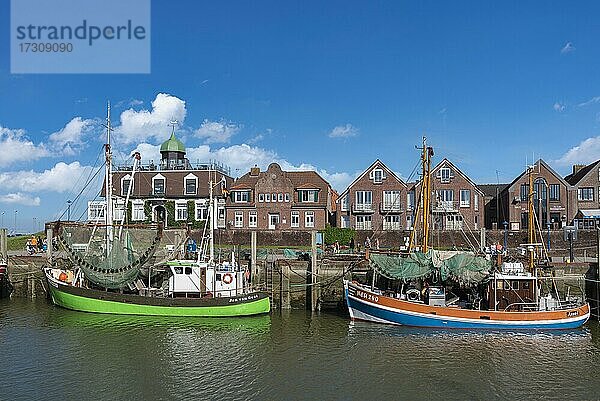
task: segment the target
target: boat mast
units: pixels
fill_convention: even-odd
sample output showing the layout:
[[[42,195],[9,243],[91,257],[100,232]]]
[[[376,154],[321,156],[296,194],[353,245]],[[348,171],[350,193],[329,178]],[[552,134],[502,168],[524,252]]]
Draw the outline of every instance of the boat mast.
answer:
[[[529,165],[528,170],[528,179],[529,183],[528,202],[528,226],[529,260],[529,268],[532,273],[534,269],[534,259],[535,245],[533,245],[535,241],[534,213],[534,200],[533,177],[533,167]]]
[[[210,219],[209,234],[209,263],[213,263],[214,259],[214,235],[213,230],[214,217],[213,192],[213,182],[211,177],[209,184],[209,215]]]
[[[422,253],[426,253],[428,251],[429,231],[429,225],[431,186],[431,158],[433,155],[433,148],[426,145],[426,137],[423,137],[423,146],[421,159],[422,159],[422,181],[423,213],[422,221],[423,237]]]
[[[113,223],[112,190],[112,153],[110,141],[111,130],[110,113],[110,100],[107,105],[107,121],[106,125],[107,131],[107,142],[105,145],[105,180],[106,206],[105,208],[106,212],[105,216],[106,228],[106,256],[110,254],[113,238],[113,229],[112,225]]]

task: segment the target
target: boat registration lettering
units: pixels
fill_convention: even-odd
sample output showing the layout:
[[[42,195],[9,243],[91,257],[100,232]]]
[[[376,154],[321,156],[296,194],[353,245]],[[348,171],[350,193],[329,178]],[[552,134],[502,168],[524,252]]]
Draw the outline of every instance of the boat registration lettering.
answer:
[[[368,293],[367,293],[363,291],[357,290],[356,293],[357,296],[361,298],[369,301],[378,302],[379,299],[378,296]]]
[[[231,298],[229,299],[229,303],[241,302],[246,301],[254,300],[259,298],[259,295],[257,294],[253,294],[255,295],[244,296],[246,297]]]
[[[568,312],[567,313],[567,317],[574,317],[579,315],[579,312],[577,311],[570,311]]]

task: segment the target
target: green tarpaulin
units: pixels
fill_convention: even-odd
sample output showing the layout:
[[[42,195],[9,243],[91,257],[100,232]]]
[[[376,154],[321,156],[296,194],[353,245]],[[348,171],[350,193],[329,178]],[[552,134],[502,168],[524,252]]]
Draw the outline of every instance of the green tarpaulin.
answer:
[[[424,254],[420,252],[416,252],[408,255],[396,255],[374,254],[370,254],[369,258],[372,265],[380,274],[389,279],[409,279],[422,278],[431,275],[434,270],[431,253]]]

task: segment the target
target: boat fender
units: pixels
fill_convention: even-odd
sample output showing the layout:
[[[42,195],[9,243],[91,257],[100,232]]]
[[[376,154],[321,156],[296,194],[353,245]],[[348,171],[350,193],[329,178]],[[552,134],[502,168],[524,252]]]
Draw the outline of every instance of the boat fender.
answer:
[[[66,282],[68,277],[67,273],[63,272],[61,272],[59,276],[59,281]]]
[[[231,284],[233,280],[233,276],[229,273],[227,273],[223,276],[222,281],[226,284]]]
[[[413,288],[406,291],[406,298],[410,301],[416,301],[420,300],[420,293],[418,289]]]

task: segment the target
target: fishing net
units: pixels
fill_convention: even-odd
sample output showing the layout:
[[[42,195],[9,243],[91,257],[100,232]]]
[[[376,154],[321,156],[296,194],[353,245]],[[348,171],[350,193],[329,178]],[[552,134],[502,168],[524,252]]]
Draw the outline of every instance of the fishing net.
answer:
[[[427,253],[415,252],[407,255],[390,255],[371,253],[369,257],[371,265],[383,276],[390,279],[410,279],[423,278],[431,275],[434,270],[431,251]]]
[[[468,253],[458,253],[453,256],[442,261],[440,268],[440,275],[442,280],[446,280],[450,278],[458,282],[463,285],[471,285],[479,283],[487,277],[492,266],[491,261],[486,260],[485,258]]]
[[[157,247],[161,240],[161,235],[154,230],[145,229],[123,230],[119,238],[117,229],[114,229],[113,237],[108,254],[106,251],[109,246],[106,240],[106,231],[97,227],[85,226],[68,226],[62,228],[62,233],[57,237],[73,262],[82,269],[87,279],[97,285],[112,289],[119,289],[131,283],[137,278],[141,268],[149,259],[153,257]]]

